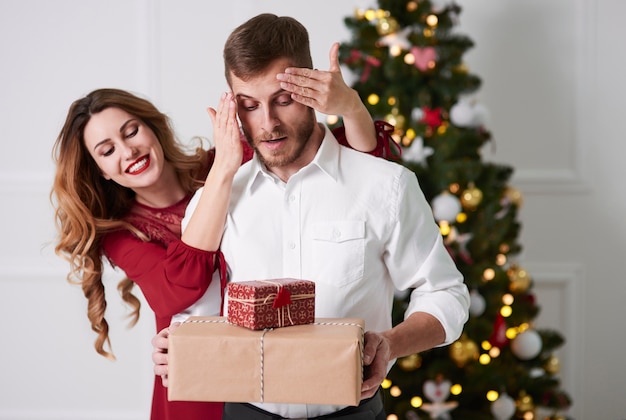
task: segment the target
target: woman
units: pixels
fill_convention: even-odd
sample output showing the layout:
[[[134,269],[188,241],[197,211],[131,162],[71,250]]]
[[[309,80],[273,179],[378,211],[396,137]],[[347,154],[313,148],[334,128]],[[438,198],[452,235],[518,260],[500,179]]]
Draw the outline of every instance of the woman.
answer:
[[[113,360],[108,334],[109,327],[105,317],[106,302],[102,280],[103,256],[113,265],[123,270],[127,277],[118,286],[123,299],[133,308],[131,325],[138,320],[140,302],[131,292],[134,283],[138,285],[155,314],[157,331],[169,325],[172,317],[198,300],[211,284],[212,274],[219,265],[219,240],[223,223],[221,209],[225,210],[230,188],[222,182],[242,162],[251,158],[252,152],[245,142],[242,149],[238,132],[214,138],[217,148],[206,151],[200,148],[188,154],[177,141],[167,117],[156,109],[150,102],[124,91],[113,89],[99,89],[73,103],[54,146],[54,154],[57,166],[52,195],[56,210],[55,216],[60,238],[55,250],[70,262],[69,281],[80,284],[88,301],[88,317],[97,336],[95,347],[99,354]],[[371,118],[355,92],[344,84],[340,72],[330,72],[290,69],[281,75],[285,90],[292,93],[292,98],[326,113],[342,114],[348,131],[360,140],[354,147],[365,152],[375,148],[377,141]],[[215,248],[211,251],[200,250],[182,238],[180,224],[189,199],[204,180],[206,189],[215,195]],[[155,378],[151,419],[221,418],[222,403],[170,402],[159,378]],[[209,109],[215,127],[227,116],[234,120],[233,98],[224,94],[217,110]],[[372,154],[382,155],[389,145],[387,126],[381,125],[378,137],[382,139]],[[223,285],[212,285],[220,293]],[[308,93],[304,97],[294,92]],[[333,105],[327,100],[332,95]]]

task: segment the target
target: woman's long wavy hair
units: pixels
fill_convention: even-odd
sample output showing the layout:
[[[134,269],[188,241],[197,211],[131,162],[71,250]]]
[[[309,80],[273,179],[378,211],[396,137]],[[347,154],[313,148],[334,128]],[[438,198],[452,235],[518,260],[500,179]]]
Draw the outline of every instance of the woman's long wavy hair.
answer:
[[[162,146],[165,158],[175,169],[182,187],[191,194],[199,185],[197,180],[203,165],[203,151],[199,148],[193,153],[187,153],[177,140],[169,118],[158,110],[151,102],[125,91],[116,89],[98,89],[72,103],[63,126],[53,148],[53,158],[56,164],[56,172],[50,197],[55,210],[55,223],[60,237],[54,251],[69,262],[70,270],[67,279],[70,283],[81,285],[84,294],[88,301],[88,315],[92,330],[98,334],[94,346],[99,354],[110,359],[115,359],[111,349],[108,324],[105,318],[106,303],[104,285],[102,281],[103,265],[102,238],[108,232],[119,229],[128,229],[143,240],[149,240],[141,232],[122,219],[134,202],[135,195],[134,191],[104,178],[84,143],[84,130],[91,117],[107,108],[119,108],[138,118],[152,130]],[[132,308],[130,326],[135,325],[139,318],[140,302],[132,293],[133,282],[126,278],[117,286],[122,298]]]

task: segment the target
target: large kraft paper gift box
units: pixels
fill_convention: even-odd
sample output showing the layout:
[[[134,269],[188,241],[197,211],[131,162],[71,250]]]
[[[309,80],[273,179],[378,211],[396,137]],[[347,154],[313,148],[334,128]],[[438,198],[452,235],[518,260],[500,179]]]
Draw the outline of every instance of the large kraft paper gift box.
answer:
[[[253,330],[228,323],[226,317],[190,317],[169,335],[169,373],[168,400],[174,401],[262,402],[342,405],[359,405],[363,375],[362,354],[363,348],[364,321],[360,319],[344,318],[318,318],[311,324],[264,330]]]
[[[246,281],[229,283],[227,287],[228,304],[227,317],[229,322],[238,325],[255,330],[313,323],[315,315],[315,285],[314,281],[287,278],[277,279]]]

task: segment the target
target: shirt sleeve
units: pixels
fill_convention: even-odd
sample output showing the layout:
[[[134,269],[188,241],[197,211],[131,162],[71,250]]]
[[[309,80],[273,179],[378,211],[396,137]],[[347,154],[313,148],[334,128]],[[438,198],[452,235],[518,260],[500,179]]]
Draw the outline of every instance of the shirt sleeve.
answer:
[[[431,209],[421,190],[414,174],[407,170],[403,170],[397,184],[395,213],[397,217],[393,227],[386,255],[387,264],[396,288],[402,290],[413,288],[405,315],[405,319],[414,312],[425,312],[431,314],[440,321],[446,333],[444,345],[450,344],[459,337],[468,318],[469,302],[469,294],[460,272],[443,244],[441,233],[432,215]]]
[[[155,243],[141,241],[129,231],[121,230],[108,234],[103,241],[103,250],[113,265],[123,270],[127,276],[139,286],[149,305],[158,317],[170,317],[180,312],[192,304],[204,294],[208,287],[219,260],[219,252],[211,252],[197,249],[189,246],[178,240],[173,241],[166,249]]]

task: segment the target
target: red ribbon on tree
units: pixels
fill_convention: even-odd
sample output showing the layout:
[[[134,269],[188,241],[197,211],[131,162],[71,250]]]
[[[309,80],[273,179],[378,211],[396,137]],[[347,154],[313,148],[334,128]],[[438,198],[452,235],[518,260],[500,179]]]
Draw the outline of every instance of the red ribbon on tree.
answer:
[[[371,72],[371,66],[379,67],[381,64],[380,60],[372,56],[366,55],[359,50],[353,49],[351,52],[350,57],[345,60],[345,64],[354,64],[357,60],[362,59],[364,60],[364,69],[360,79],[361,83],[364,83],[368,79]]]
[[[494,328],[492,333],[489,339],[489,343],[493,346],[500,348],[500,349],[504,347],[509,341],[506,335],[506,331],[507,327],[505,319],[499,311],[494,322]]]

